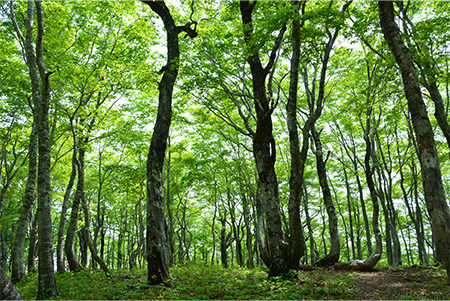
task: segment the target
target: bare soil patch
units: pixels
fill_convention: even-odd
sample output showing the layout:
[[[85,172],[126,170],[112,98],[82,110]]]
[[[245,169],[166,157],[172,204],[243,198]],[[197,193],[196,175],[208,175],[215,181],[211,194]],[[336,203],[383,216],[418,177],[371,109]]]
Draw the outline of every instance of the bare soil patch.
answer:
[[[326,270],[322,270],[320,274],[342,274],[342,276],[347,276],[351,275],[352,280],[349,283],[349,289],[354,292],[350,296],[358,300],[416,300],[421,299],[450,300],[450,287],[447,281],[447,275],[443,269],[435,267],[427,267],[415,265],[397,269],[392,268],[374,269],[370,271],[362,272],[354,272]],[[314,271],[310,271],[311,277],[317,277],[317,272],[314,276]]]

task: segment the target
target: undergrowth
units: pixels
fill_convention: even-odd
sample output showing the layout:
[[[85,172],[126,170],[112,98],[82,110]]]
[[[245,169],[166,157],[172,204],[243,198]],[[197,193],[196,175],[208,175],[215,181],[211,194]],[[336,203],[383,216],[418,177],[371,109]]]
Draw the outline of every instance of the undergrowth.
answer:
[[[293,272],[287,277],[267,278],[267,272],[261,269],[232,268],[226,269],[216,266],[212,267],[196,264],[181,266],[171,268],[170,272],[173,279],[165,285],[147,286],[146,270],[115,270],[111,278],[107,278],[101,271],[86,271],[58,273],[56,277],[60,294],[56,299],[73,300],[116,300],[120,299],[149,300],[211,300],[244,300],[317,299],[358,299],[356,281],[357,273],[347,272],[340,272],[326,273],[320,269],[310,272]],[[37,292],[37,276],[31,276],[17,284],[18,289],[26,299],[35,299]]]

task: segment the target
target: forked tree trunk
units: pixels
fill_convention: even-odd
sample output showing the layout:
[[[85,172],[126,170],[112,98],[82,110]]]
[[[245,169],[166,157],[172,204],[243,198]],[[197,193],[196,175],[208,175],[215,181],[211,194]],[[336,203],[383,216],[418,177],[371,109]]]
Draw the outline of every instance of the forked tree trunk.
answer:
[[[70,271],[77,271],[81,269],[81,267],[76,256],[74,248],[74,240],[76,232],[78,217],[79,208],[82,196],[82,192],[84,189],[84,183],[80,180],[81,175],[78,171],[78,177],[76,190],[74,198],[72,202],[72,206],[68,229],[67,232],[64,247],[68,264]],[[81,162],[84,166],[84,149],[78,149],[77,144],[78,143],[74,143],[75,150],[73,154],[72,161],[76,165],[78,170]],[[77,159],[77,151],[79,155]],[[74,138],[74,142],[77,140]],[[78,164],[75,163],[78,162]]]
[[[278,37],[274,47],[271,53],[268,65],[264,68],[259,56],[258,50],[254,49],[254,42],[252,19],[253,10],[257,2],[240,1],[240,9],[244,34],[244,38],[249,54],[247,60],[251,70],[252,77],[254,102],[257,118],[257,125],[255,134],[253,138],[253,153],[255,160],[262,191],[262,202],[266,223],[265,231],[267,240],[269,276],[279,276],[289,271],[287,244],[285,240],[281,217],[277,177],[274,166],[276,157],[276,149],[275,142],[272,131],[273,126],[271,117],[274,107],[270,107],[270,103],[267,97],[266,88],[266,78],[273,66],[275,60],[276,52],[280,46],[282,38],[286,29],[285,25],[280,29]]]
[[[450,283],[450,212],[445,195],[442,180],[439,158],[437,153],[433,130],[428,117],[426,107],[421,95],[419,80],[414,65],[412,54],[405,44],[402,38],[398,27],[395,22],[393,2],[378,1],[380,23],[385,39],[398,65],[401,72],[405,94],[407,99],[408,107],[412,120],[414,130],[419,149],[419,158],[426,204],[436,236],[438,242],[442,247],[444,261],[448,276],[448,280]]]

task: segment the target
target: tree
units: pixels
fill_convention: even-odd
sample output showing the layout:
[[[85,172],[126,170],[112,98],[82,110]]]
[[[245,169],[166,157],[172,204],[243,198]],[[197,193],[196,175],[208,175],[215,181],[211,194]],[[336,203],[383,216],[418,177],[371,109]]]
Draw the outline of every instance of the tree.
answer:
[[[170,279],[170,275],[168,269],[168,252],[163,209],[163,188],[162,174],[172,114],[172,98],[173,90],[178,73],[180,56],[178,34],[183,31],[192,38],[198,35],[195,30],[196,24],[193,30],[191,27],[192,23],[188,23],[184,26],[176,26],[175,22],[169,9],[163,1],[148,1],[144,0],[143,2],[149,5],[152,10],[159,15],[163,22],[167,37],[167,63],[162,69],[164,73],[159,85],[159,101],[157,117],[150,145],[147,161],[147,244],[148,280],[149,284],[155,284],[162,283]]]
[[[3,300],[24,300],[24,299],[21,294],[17,290],[15,286],[9,278],[1,267],[0,268],[0,283],[2,284],[0,288],[0,299]]]
[[[286,29],[286,23],[282,23],[277,39],[270,54],[269,61],[264,68],[259,54],[258,43],[254,34],[253,21],[253,13],[258,1],[241,1],[240,6],[247,59],[252,74],[253,94],[254,103],[257,119],[257,125],[255,134],[253,138],[253,152],[261,185],[263,209],[265,214],[266,222],[267,247],[269,256],[267,264],[269,267],[269,276],[278,276],[286,273],[289,271],[287,247],[282,226],[277,178],[274,166],[276,158],[276,149],[275,142],[272,131],[273,127],[271,116],[276,104],[268,98],[266,90],[266,79],[274,65],[277,52],[281,44],[282,39]]]
[[[43,53],[44,20],[42,7],[40,1],[33,2],[28,0],[28,5],[26,23],[26,35],[24,38],[15,19],[14,6],[13,1],[10,2],[11,13],[16,33],[19,37],[20,42],[24,44],[32,90],[32,96],[34,107],[34,112],[37,124],[38,146],[39,153],[38,160],[38,189],[37,187],[39,219],[38,225],[39,239],[39,273],[38,298],[45,298],[59,295],[54,273],[51,208],[51,183],[50,179],[51,157],[51,148],[48,117],[50,98],[50,82],[49,77],[54,72],[47,72],[44,60]],[[34,7],[36,7],[37,32],[35,46],[33,47],[33,30]]]
[[[419,160],[421,167],[421,171],[426,204],[438,242],[442,245],[443,257],[447,271],[449,282],[450,280],[450,211],[446,199],[442,179],[440,164],[435,142],[433,130],[428,117],[427,112],[420,89],[420,83],[414,65],[412,54],[403,41],[398,27],[395,22],[393,2],[378,1],[380,21],[381,27],[386,41],[399,67],[402,77],[405,95],[407,99],[408,107],[410,113],[417,142],[419,146]]]

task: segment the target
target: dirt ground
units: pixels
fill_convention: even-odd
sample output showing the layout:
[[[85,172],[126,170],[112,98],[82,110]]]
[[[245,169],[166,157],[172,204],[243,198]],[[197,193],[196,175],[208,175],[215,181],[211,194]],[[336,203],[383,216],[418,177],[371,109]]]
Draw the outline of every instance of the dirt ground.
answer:
[[[421,299],[450,300],[450,286],[447,282],[447,277],[445,270],[435,267],[427,267],[414,265],[398,269],[388,268],[390,269],[375,269],[365,272],[350,272],[344,271],[322,270],[321,273],[330,274],[343,273],[341,274],[352,273],[353,280],[349,283],[349,287],[354,293],[351,299],[362,300],[417,300]],[[311,271],[311,276],[316,272]]]

